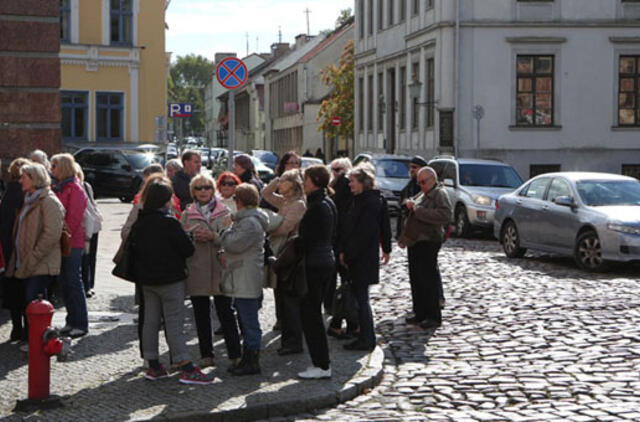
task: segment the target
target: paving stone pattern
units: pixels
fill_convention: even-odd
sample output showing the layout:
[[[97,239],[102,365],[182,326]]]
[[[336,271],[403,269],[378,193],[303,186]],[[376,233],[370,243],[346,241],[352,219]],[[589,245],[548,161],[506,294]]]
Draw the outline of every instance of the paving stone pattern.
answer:
[[[447,299],[443,326],[434,333],[405,325],[404,318],[411,302],[407,277],[405,251],[394,249],[390,265],[384,269],[381,285],[371,290],[378,330],[385,352],[384,378],[380,386],[367,395],[360,396],[334,409],[299,415],[296,420],[323,421],[421,421],[425,420],[536,421],[542,420],[585,421],[640,420],[640,306],[638,266],[629,265],[617,266],[606,274],[591,274],[578,270],[570,259],[533,254],[518,260],[506,260],[497,242],[490,240],[467,240],[451,239],[439,254]]]

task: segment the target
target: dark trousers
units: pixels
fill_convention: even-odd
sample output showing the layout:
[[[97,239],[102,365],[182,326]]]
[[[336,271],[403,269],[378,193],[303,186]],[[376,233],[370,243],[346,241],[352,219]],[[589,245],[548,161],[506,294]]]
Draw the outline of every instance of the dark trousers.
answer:
[[[85,292],[94,289],[95,285],[96,261],[98,241],[98,232],[91,237],[90,243],[90,247],[88,253],[83,254],[82,261],[82,278]]]
[[[418,320],[429,320],[441,324],[441,314],[439,301],[440,297],[440,280],[437,261],[437,257],[441,246],[441,242],[430,242],[425,241],[416,243],[414,246],[408,248],[409,272],[413,304],[413,308],[415,316]]]
[[[26,315],[26,308],[33,300],[37,299],[40,294],[45,301],[48,298],[47,294],[47,290],[51,284],[52,276],[46,275],[38,275],[40,276],[35,276],[22,280],[18,280],[18,282],[22,283],[24,287],[24,294],[25,300],[22,307],[22,312],[25,312],[24,321],[24,331],[25,335],[28,334],[29,328],[28,319]]]
[[[229,359],[238,359],[241,355],[240,336],[238,328],[238,323],[233,309],[232,308],[232,298],[227,296],[217,295],[213,297],[217,316],[222,328],[227,352]]]
[[[369,285],[353,284],[352,289],[353,294],[358,304],[359,309],[358,314],[358,318],[360,330],[358,336],[358,340],[365,345],[372,348],[376,345],[375,331],[373,317],[369,299]]]
[[[350,317],[344,318],[335,314],[335,312],[332,312],[333,317],[330,322],[330,327],[335,330],[341,330],[342,324],[343,319],[346,320],[347,326],[347,333],[356,333],[359,329],[358,325],[359,325],[358,319],[356,313]],[[340,280],[341,284],[347,282],[349,276],[348,272],[341,264],[337,263],[336,269],[334,277],[334,282],[338,275],[340,275]],[[337,290],[334,285],[334,298]],[[333,307],[333,300],[332,305]],[[326,308],[326,302],[325,305]]]
[[[190,298],[192,303],[195,321],[199,344],[199,348],[201,357],[214,357],[211,318],[211,301],[209,296],[191,296]]]
[[[306,276],[308,287],[308,293],[301,299],[300,306],[300,313],[304,335],[313,365],[328,370],[330,361],[327,338],[322,313],[322,302],[326,286],[332,276],[333,270],[333,266],[322,268],[306,268]]]
[[[281,309],[280,321],[281,327],[281,348],[302,349],[302,344],[303,330],[300,309],[301,298],[288,294],[280,289],[275,290],[276,297],[279,297]]]

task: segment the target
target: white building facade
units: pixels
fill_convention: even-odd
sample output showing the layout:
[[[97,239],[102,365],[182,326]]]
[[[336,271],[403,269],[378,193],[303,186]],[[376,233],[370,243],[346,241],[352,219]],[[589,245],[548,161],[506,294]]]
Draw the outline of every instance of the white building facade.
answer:
[[[512,164],[524,178],[546,171],[565,170],[589,170],[640,175],[640,1],[621,0],[356,0],[355,144],[357,152],[365,151],[416,154],[429,158],[438,154],[499,159]]]

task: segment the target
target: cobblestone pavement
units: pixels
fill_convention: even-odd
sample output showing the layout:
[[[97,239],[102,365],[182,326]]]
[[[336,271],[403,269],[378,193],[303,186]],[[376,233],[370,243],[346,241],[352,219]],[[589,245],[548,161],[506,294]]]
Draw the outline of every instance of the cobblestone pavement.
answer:
[[[487,420],[532,421],[547,420],[584,421],[640,420],[640,306],[638,266],[620,266],[606,274],[591,274],[578,270],[569,259],[530,254],[524,259],[506,260],[497,242],[490,240],[464,240],[452,239],[439,254],[447,299],[443,326],[434,333],[405,325],[404,318],[411,302],[407,277],[405,252],[394,248],[390,265],[385,268],[382,284],[373,289],[372,296],[378,331],[386,354],[384,378],[380,386],[368,394],[329,410],[300,415],[295,419],[314,421],[357,421]]]

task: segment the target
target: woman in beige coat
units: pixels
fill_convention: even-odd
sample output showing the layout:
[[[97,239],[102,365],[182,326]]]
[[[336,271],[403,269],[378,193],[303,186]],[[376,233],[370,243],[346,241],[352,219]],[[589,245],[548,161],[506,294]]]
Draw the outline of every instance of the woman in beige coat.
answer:
[[[41,294],[46,297],[47,289],[52,281],[52,277],[60,274],[61,266],[61,256],[60,241],[65,213],[65,209],[54,193],[50,189],[51,180],[45,167],[40,164],[33,163],[22,166],[20,170],[20,182],[25,195],[24,204],[18,214],[13,234],[15,247],[7,266],[7,276],[23,281],[26,302],[25,306]],[[29,331],[25,322],[25,332]]]
[[[186,294],[190,297],[193,307],[201,357],[200,367],[213,366],[213,343],[210,311],[211,307],[210,297],[214,295],[214,301],[218,317],[221,322],[230,359],[234,360],[240,357],[240,352],[233,345],[238,344],[239,338],[235,317],[231,308],[231,298],[221,295],[220,286],[222,270],[217,254],[220,247],[220,240],[219,233],[231,223],[229,210],[215,194],[215,181],[207,175],[199,174],[190,181],[190,192],[194,200],[184,211],[181,218],[184,230],[193,234],[195,241],[195,254],[187,260],[189,275],[186,281]]]
[[[269,234],[269,240],[273,253],[277,256],[288,238],[298,232],[299,224],[303,217],[306,210],[301,172],[297,169],[285,171],[279,178],[274,178],[262,192],[263,199],[273,206],[278,209],[278,214],[284,218],[283,223],[275,230]],[[280,355],[284,355],[302,352],[302,327],[299,308],[299,299],[285,292],[275,284],[274,294],[276,303],[276,309],[281,329],[281,348],[277,350]]]

